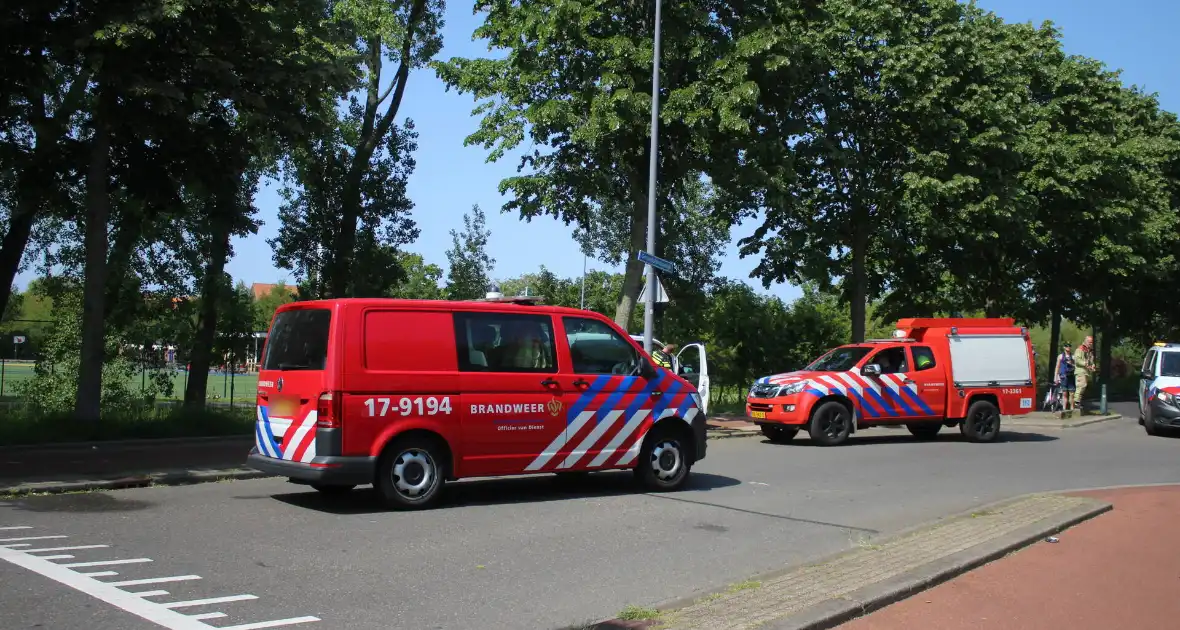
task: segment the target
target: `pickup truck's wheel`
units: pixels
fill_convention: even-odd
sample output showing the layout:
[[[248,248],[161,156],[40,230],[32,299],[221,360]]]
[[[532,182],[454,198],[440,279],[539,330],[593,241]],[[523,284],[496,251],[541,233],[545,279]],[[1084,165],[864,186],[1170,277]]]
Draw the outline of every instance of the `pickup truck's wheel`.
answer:
[[[832,446],[844,443],[850,435],[852,426],[852,415],[849,409],[839,402],[833,400],[824,403],[814,410],[808,428],[809,435],[812,441],[821,446]]]
[[[991,402],[984,400],[977,400],[969,406],[967,416],[959,427],[961,432],[970,442],[984,443],[994,441],[999,433],[1001,420],[998,408]]]
[[[796,436],[799,430],[797,427],[784,427],[769,425],[761,425],[761,433],[771,442],[775,444],[785,444],[791,442]]]
[[[912,435],[920,439],[932,439],[936,437],[940,431],[942,427],[941,423],[925,422],[923,423],[911,423],[906,425],[906,427]]]

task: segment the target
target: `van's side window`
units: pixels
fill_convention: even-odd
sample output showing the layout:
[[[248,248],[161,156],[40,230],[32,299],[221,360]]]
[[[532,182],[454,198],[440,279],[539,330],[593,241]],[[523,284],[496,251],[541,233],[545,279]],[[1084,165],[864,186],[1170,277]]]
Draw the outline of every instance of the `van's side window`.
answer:
[[[933,369],[936,365],[936,361],[931,348],[923,346],[912,346],[911,350],[914,362],[913,371],[918,372]]]
[[[454,319],[460,371],[499,372],[553,373],[557,370],[551,317],[546,315],[503,314],[498,313],[456,313]]]
[[[607,325],[600,321],[592,319],[572,317],[564,317],[563,321],[574,371],[579,374],[631,374],[635,369],[640,358],[633,345]]]

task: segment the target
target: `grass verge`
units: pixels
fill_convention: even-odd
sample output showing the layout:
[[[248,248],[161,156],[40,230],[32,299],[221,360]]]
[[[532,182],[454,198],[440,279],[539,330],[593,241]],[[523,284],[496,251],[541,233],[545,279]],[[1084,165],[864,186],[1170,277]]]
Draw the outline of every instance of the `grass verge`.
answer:
[[[242,408],[210,408],[196,412],[181,408],[155,407],[115,411],[105,414],[97,421],[79,422],[68,414],[54,415],[35,415],[18,408],[6,410],[0,414],[0,446],[119,440],[251,435],[255,419],[255,408],[243,406]]]

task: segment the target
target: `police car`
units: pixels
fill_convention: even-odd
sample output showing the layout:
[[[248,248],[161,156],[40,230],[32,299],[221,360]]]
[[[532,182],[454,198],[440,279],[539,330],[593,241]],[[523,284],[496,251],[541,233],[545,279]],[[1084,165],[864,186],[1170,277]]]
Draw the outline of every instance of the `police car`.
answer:
[[[1180,429],[1180,371],[1180,344],[1157,342],[1147,351],[1143,361],[1141,376],[1138,389],[1139,421],[1149,435],[1155,435],[1162,430],[1170,430]]]

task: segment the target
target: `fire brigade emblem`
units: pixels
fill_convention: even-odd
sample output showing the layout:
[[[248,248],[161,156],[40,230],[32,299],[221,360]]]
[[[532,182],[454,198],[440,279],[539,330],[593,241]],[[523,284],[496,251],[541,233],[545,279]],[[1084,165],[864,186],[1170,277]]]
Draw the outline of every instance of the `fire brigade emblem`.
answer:
[[[558,416],[561,412],[563,406],[562,401],[555,397],[550,400],[546,405],[550,415],[554,417]]]

